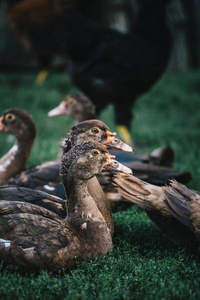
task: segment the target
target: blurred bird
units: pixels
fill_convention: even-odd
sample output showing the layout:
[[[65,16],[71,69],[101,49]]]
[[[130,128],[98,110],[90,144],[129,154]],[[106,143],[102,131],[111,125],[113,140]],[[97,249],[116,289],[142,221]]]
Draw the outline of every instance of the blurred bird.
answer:
[[[131,110],[131,106],[140,95],[148,91],[164,72],[166,68],[170,54],[171,46],[171,37],[166,20],[166,6],[171,0],[145,0],[142,4],[131,33],[122,33],[113,29],[105,27],[92,21],[82,14],[75,10],[76,2],[66,0],[61,2],[55,0],[47,3],[45,0],[16,0],[13,4],[13,0],[6,0],[6,14],[8,21],[13,29],[18,33],[26,46],[37,56],[41,64],[46,68],[54,54],[63,54],[68,60],[68,70],[74,84],[86,94],[95,103],[97,114],[109,103],[113,103],[115,108],[117,125],[120,125],[119,130],[123,136],[125,142],[130,144],[131,140],[129,132],[132,115]]]
[[[76,126],[79,122],[96,118],[96,112],[95,107],[91,100],[86,96],[84,94],[78,93],[72,93],[74,94],[67,95],[63,101],[61,101],[59,105],[47,113],[49,117],[60,115],[65,115],[71,117],[75,120],[75,124]]]

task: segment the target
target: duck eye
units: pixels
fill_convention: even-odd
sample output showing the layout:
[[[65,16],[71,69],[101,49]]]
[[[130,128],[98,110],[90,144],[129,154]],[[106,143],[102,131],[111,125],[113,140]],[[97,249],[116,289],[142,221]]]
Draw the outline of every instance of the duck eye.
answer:
[[[91,132],[92,130],[92,133],[96,134],[100,131],[99,130],[98,128],[92,128]]]
[[[100,154],[100,152],[98,150],[94,149],[91,151],[91,155],[94,156],[99,156]]]
[[[14,115],[12,114],[7,114],[6,116],[6,120],[11,121],[14,119]]]

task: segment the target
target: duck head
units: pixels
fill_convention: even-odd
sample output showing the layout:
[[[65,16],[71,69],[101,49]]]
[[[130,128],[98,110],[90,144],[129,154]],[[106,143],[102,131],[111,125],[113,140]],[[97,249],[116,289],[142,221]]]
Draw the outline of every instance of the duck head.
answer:
[[[116,137],[116,133],[110,131],[106,124],[99,120],[88,120],[86,121],[80,122],[79,124],[73,127],[72,128],[69,134],[67,139],[65,139],[64,152],[68,151],[71,148],[75,145],[81,144],[85,141],[92,141],[103,144],[106,148],[110,149],[123,150],[121,151],[133,152],[133,148],[123,142],[117,138]]]
[[[35,138],[36,134],[36,128],[34,122],[32,118],[26,111],[20,109],[12,108],[14,109],[9,109],[5,111],[3,115],[0,118],[0,131],[4,131],[8,133],[12,134],[18,139],[24,139],[29,138],[33,140]]]
[[[95,117],[95,107],[91,101],[88,97],[82,94],[76,93],[66,96],[66,97],[59,105],[50,111],[49,110],[48,116],[50,117],[60,115],[66,115],[75,119],[77,123],[82,121],[85,120],[91,119]]]
[[[107,150],[102,144],[97,142],[88,141],[80,144],[76,146],[72,147],[73,148],[63,155],[60,171],[60,177],[63,184],[69,177],[74,176],[80,180],[88,180],[93,177],[99,173],[103,170],[108,170],[116,172],[121,172],[130,174],[132,171],[115,160],[115,157],[109,154]]]

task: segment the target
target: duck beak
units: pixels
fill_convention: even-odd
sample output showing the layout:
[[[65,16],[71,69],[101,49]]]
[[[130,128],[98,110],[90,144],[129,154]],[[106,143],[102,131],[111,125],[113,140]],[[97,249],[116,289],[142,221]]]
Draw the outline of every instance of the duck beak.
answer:
[[[106,148],[117,150],[120,150],[128,152],[134,152],[132,148],[132,147],[125,143],[120,140],[121,139],[116,138],[117,133],[115,131],[114,133],[108,130],[106,130],[107,139],[105,144],[104,144]]]
[[[3,121],[4,117],[2,117],[4,116],[0,117],[0,131],[4,131],[5,129],[5,125],[4,127]]]
[[[66,113],[66,108],[65,101],[63,101],[58,105],[60,106],[55,107],[55,108],[48,112],[48,116],[50,117],[58,115],[65,115]]]
[[[109,153],[105,153],[105,155],[107,158],[107,159],[103,167],[103,171],[107,171],[106,170],[114,172],[119,172],[128,174],[132,174],[132,170],[131,169],[127,167],[115,160],[115,156],[110,155]]]

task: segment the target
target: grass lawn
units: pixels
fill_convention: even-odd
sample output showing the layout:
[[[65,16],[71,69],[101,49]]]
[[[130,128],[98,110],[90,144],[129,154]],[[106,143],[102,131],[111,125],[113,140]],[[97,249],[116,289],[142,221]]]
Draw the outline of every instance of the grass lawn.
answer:
[[[200,264],[199,257],[182,248],[175,247],[149,219],[143,211],[136,206],[132,206],[124,211],[122,205],[114,215],[115,223],[114,248],[105,258],[89,262],[83,262],[69,272],[53,273],[42,271],[38,274],[22,274],[2,269],[0,275],[0,299],[101,299],[105,300],[112,299],[200,299]],[[200,138],[200,72],[166,74],[154,87],[151,91],[141,97],[134,107],[134,117],[132,124],[131,132],[134,142],[135,153],[147,153],[160,146],[171,145],[175,151],[175,159],[174,168],[192,172],[192,179],[186,186],[200,191]],[[75,121],[64,116],[52,118],[47,118],[47,112],[54,107],[68,94],[77,90],[70,82],[65,74],[51,74],[42,86],[37,86],[33,83],[37,74],[0,74],[0,116],[6,108],[16,107],[26,109],[33,117],[37,126],[37,135],[28,166],[55,158],[59,151],[59,139],[66,136]],[[111,130],[116,130],[113,108],[111,105],[98,117],[109,125]],[[13,140],[4,133],[0,133],[0,157],[12,146]]]

